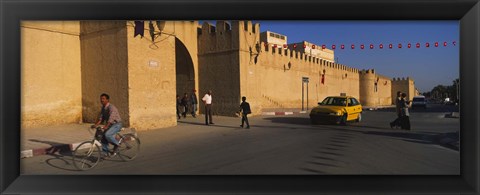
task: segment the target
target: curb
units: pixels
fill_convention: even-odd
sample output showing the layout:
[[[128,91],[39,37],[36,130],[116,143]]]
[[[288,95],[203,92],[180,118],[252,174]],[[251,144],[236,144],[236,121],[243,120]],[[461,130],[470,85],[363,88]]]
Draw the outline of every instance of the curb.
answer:
[[[57,145],[45,148],[40,148],[34,149],[24,150],[20,152],[20,159],[49,154],[53,154],[59,152],[63,152],[67,151],[70,152],[82,142],[80,142],[78,143]]]
[[[459,150],[459,140],[455,138],[450,138],[452,137],[447,136],[447,134],[442,134],[437,137],[437,139],[436,139],[439,144],[444,146],[455,150]]]
[[[303,114],[308,112],[306,111],[302,111],[298,112],[262,112],[262,115],[288,115],[299,114]]]

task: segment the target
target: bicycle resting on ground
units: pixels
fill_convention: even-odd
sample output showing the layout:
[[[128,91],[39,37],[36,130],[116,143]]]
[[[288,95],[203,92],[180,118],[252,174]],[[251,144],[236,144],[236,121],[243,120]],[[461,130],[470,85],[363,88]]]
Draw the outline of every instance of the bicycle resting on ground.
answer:
[[[102,140],[106,141],[103,130],[100,126],[96,127],[93,124],[88,130],[90,134],[93,134],[92,140],[82,142],[74,149],[72,153],[73,159],[73,163],[76,168],[82,170],[88,170],[94,167],[98,164],[101,159],[108,157],[102,155],[101,144]],[[109,156],[110,157],[117,156],[124,161],[130,161],[134,159],[137,155],[140,149],[140,141],[138,137],[133,133],[123,133],[125,130],[125,128],[121,128],[121,130],[116,134],[115,138],[118,140],[119,144],[118,150],[115,153],[109,146],[110,154],[114,154]],[[94,134],[92,132],[95,130]]]

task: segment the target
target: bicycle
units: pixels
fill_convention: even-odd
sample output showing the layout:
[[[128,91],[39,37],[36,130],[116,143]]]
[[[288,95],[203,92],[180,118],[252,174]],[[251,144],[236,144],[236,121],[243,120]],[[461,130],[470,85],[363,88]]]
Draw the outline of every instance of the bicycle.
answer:
[[[73,159],[73,163],[76,168],[83,171],[88,170],[93,168],[103,159],[102,154],[101,145],[102,147],[101,141],[104,135],[101,127],[97,127],[93,139],[89,141],[82,142],[74,149],[72,153]],[[116,139],[119,140],[119,149],[115,156],[117,156],[124,161],[130,161],[134,159],[137,155],[140,149],[140,139],[132,133],[121,134],[126,128],[122,128],[116,135]],[[88,128],[91,135],[94,128]]]

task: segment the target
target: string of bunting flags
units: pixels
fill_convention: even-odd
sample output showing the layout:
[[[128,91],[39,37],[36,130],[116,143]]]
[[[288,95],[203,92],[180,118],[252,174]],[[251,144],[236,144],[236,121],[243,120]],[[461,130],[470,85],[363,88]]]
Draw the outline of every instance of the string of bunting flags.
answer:
[[[377,45],[373,44],[368,45],[370,49],[374,49],[377,48],[382,49],[386,48],[391,49],[396,48],[400,49],[405,47],[400,43],[395,45],[391,43],[383,45],[382,43]],[[406,48],[410,48],[414,47],[417,48],[421,48],[422,46],[426,48],[435,47],[440,47],[441,42],[433,42],[431,46],[429,42],[427,42],[422,44],[418,42],[414,45],[410,43],[406,44]],[[289,47],[292,49],[296,49],[298,47],[297,44],[293,44],[289,45],[285,44],[283,46],[285,49]],[[318,45],[319,50],[320,49],[326,49],[328,45],[322,44],[324,45]],[[332,44],[330,48],[328,48],[333,50],[338,49],[336,44]],[[346,45],[344,44],[340,44],[339,47],[341,50],[346,49]],[[449,46],[449,42],[445,41],[441,44],[445,47]],[[360,44],[360,49],[364,49],[366,48],[366,44]],[[352,49],[356,49],[356,45],[351,43],[350,48]],[[455,47],[457,43],[458,42],[454,41],[450,44]],[[271,44],[275,48],[280,47],[282,47],[276,44]],[[317,47],[317,45],[311,45],[311,48],[314,49]],[[269,43],[264,44],[265,48],[267,48],[268,47]],[[308,46],[305,44],[303,44],[303,48],[305,48]]]

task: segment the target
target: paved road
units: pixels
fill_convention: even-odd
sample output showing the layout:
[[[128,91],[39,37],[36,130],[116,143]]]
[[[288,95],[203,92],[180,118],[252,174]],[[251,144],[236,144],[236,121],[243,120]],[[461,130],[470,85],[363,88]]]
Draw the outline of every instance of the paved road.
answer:
[[[194,175],[211,174],[219,175],[258,174],[383,174],[391,175],[412,174],[417,175],[428,174],[455,175],[460,173],[460,156],[458,151],[440,146],[435,141],[435,137],[442,133],[460,131],[459,118],[445,118],[444,115],[456,108],[434,105],[425,110],[418,109],[411,112],[412,131],[391,129],[388,124],[395,116],[393,109],[370,111],[364,111],[362,123],[350,123],[346,126],[328,125],[311,125],[307,114],[283,116],[260,116],[250,118],[252,126],[249,130],[238,127],[240,118],[222,117],[214,117],[216,124],[212,126],[203,125],[203,118],[193,118],[181,119],[178,126],[139,133],[142,143],[142,150],[138,158],[130,162],[122,162],[117,158],[105,160],[91,171],[76,171],[71,162],[71,154],[45,155],[21,159],[21,174],[139,174],[144,175],[181,174]]]

